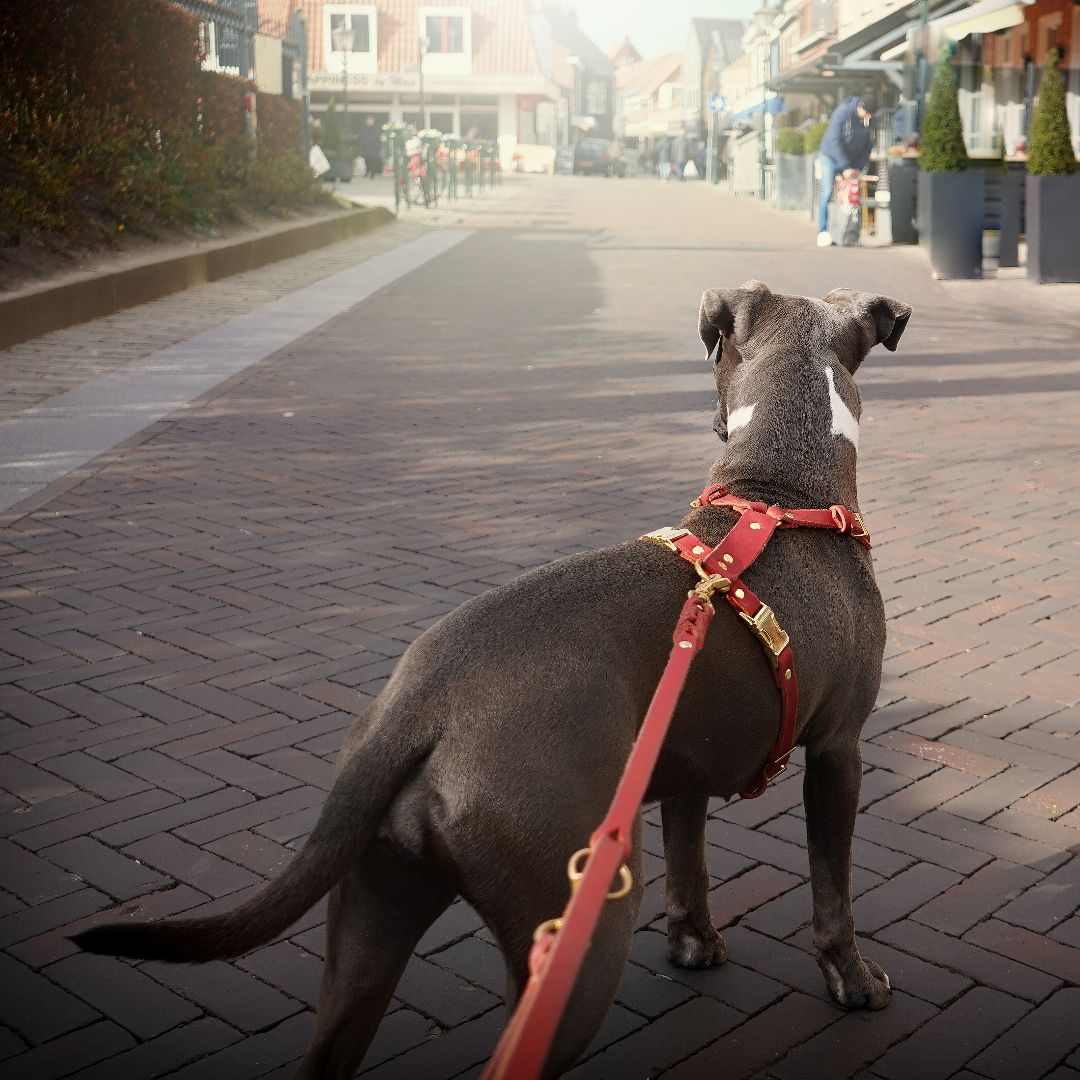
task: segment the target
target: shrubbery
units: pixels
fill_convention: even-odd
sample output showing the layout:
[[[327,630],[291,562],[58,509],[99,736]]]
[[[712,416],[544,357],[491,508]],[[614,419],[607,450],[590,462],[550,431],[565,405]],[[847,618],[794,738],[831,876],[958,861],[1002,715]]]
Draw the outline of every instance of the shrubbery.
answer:
[[[1075,171],[1077,165],[1066,106],[1064,85],[1059,65],[1059,55],[1055,49],[1047,60],[1040,85],[1038,100],[1033,116],[1028,144],[1027,171],[1034,175],[1068,175]]]
[[[785,154],[802,155],[806,154],[806,141],[804,132],[793,128],[782,128],[777,132],[776,141],[776,152]]]
[[[919,144],[919,168],[927,172],[956,172],[968,169],[969,160],[964,141],[962,122],[959,111],[957,86],[949,51],[943,51],[933,81]]]
[[[26,236],[63,236],[89,243],[130,227],[150,232],[161,226],[192,224],[205,228],[242,207],[277,208],[311,202],[320,192],[300,149],[298,106],[275,95],[258,94],[258,157],[250,161],[242,111],[248,82],[200,69],[197,20],[166,0],[38,0],[7,6],[0,31],[0,157],[0,240],[11,245]]]
[[[805,152],[810,154],[817,153],[828,127],[828,121],[819,121],[809,126],[804,133]]]

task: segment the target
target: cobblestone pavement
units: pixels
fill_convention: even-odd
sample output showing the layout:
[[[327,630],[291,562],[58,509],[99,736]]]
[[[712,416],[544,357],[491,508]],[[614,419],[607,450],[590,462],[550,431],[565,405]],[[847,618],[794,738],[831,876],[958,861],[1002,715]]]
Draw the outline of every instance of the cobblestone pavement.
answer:
[[[0,421],[98,376],[107,374],[205,330],[250,311],[301,287],[386,251],[426,231],[426,225],[415,219],[395,222],[369,233],[290,259],[181,292],[144,305],[46,335],[0,351],[4,361],[0,373]]]
[[[1073,290],[935,285],[917,251],[815,249],[813,226],[697,186],[560,178],[538,180],[491,213],[464,243],[154,428],[146,439],[5,531],[0,636],[0,999],[0,1072],[7,1078],[285,1078],[309,1037],[324,940],[321,904],[279,940],[234,963],[182,969],[77,954],[66,935],[118,908],[148,917],[218,910],[250,894],[289,859],[316,817],[343,732],[420,631],[463,600],[546,560],[676,521],[714,456],[709,369],[695,331],[699,292],[758,276],[774,288],[820,295],[837,284],[888,293],[914,304],[912,323],[896,355],[876,351],[863,367],[862,496],[891,623],[879,706],[865,729],[863,800],[854,849],[855,917],[866,953],[889,971],[896,994],[883,1013],[846,1015],[828,1002],[810,950],[810,901],[797,768],[762,800],[714,805],[708,829],[714,919],[726,932],[731,960],[710,972],[681,972],[664,960],[661,851],[655,810],[643,833],[649,879],[631,959],[607,1022],[574,1078],[988,1080],[1080,1077],[1080,727],[1080,586],[1075,485],[1080,397]],[[501,959],[480,920],[459,902],[423,938],[364,1066],[366,1078],[424,1080],[477,1076],[503,1021]],[[69,333],[74,349],[104,334],[126,348],[124,333],[92,324]],[[123,316],[146,341],[156,332],[155,306]],[[211,305],[226,282],[199,290]]]

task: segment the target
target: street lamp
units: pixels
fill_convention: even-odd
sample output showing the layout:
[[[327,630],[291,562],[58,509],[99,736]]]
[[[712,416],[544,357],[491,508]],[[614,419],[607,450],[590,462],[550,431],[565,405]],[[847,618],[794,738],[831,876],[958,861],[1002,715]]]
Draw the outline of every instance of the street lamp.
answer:
[[[421,35],[419,39],[419,58],[418,62],[419,84],[419,101],[420,123],[421,129],[426,129],[428,126],[426,122],[425,111],[425,103],[424,82],[423,65],[429,43],[429,38],[425,35]]]
[[[766,119],[768,104],[768,80],[770,72],[770,41],[767,35],[778,10],[765,5],[753,14],[754,23],[763,44],[762,65],[762,109],[759,136],[759,197],[763,202],[766,197],[766,176],[767,158],[766,135]]]
[[[342,25],[333,29],[332,38],[334,49],[342,54],[342,85],[344,145],[343,149],[346,160],[349,160],[349,145],[350,139],[348,101],[348,58],[354,47],[357,32],[347,24],[348,16],[344,16]]]

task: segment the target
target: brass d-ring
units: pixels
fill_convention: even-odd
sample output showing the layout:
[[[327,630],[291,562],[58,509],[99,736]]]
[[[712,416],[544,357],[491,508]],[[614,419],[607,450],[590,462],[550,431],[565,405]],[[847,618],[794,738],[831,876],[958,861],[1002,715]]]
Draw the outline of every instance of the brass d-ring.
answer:
[[[618,899],[628,895],[632,888],[633,884],[633,880],[632,875],[625,863],[620,866],[620,886],[615,890],[607,894],[607,900],[613,900]]]
[[[568,863],[567,871],[571,884],[572,892],[576,889],[584,873],[584,866],[591,852],[589,848],[583,848],[575,852],[571,857]],[[624,862],[619,868],[620,882],[619,887],[607,894],[607,900],[613,900],[621,898],[629,894],[633,885],[632,874]]]
[[[557,933],[563,926],[563,919],[560,917],[547,920],[543,922],[534,930],[533,941],[538,942],[547,935]]]

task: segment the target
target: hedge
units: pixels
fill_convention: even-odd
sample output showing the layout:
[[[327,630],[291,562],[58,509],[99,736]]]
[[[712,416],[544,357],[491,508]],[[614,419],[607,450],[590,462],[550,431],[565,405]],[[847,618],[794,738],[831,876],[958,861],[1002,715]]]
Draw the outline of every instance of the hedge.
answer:
[[[777,132],[776,141],[776,152],[785,154],[802,155],[806,154],[806,141],[804,132],[793,128],[782,128]]]
[[[242,105],[251,83],[201,69],[197,19],[167,0],[36,0],[7,6],[0,29],[0,165],[0,230],[4,243],[53,237],[87,243],[132,227],[152,234],[159,228],[185,223],[207,228],[242,207],[279,208],[311,202],[320,192],[300,149],[298,105],[274,95],[258,94],[258,157],[249,160]]]
[[[824,121],[819,121],[809,126],[804,133],[805,147],[805,152],[812,154],[817,152],[828,128],[828,122]]]

